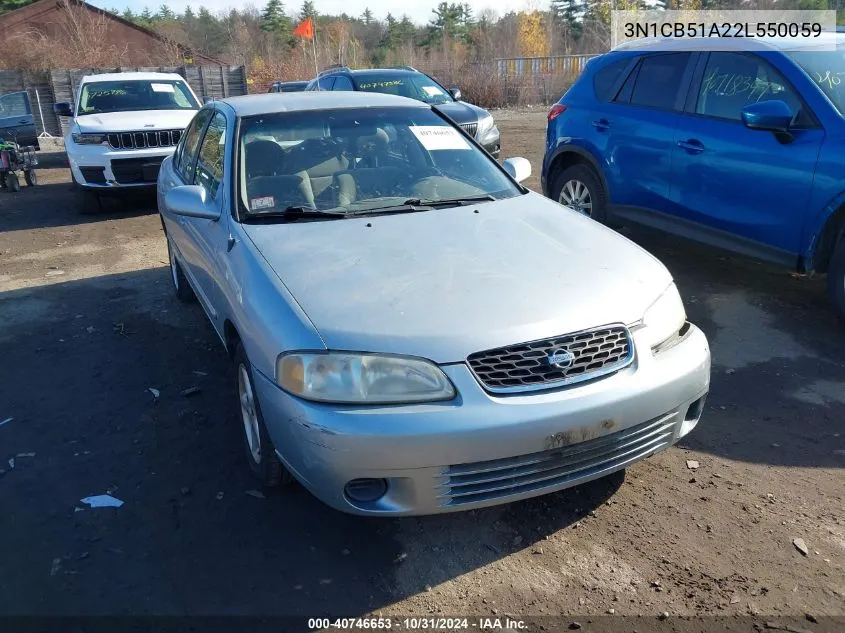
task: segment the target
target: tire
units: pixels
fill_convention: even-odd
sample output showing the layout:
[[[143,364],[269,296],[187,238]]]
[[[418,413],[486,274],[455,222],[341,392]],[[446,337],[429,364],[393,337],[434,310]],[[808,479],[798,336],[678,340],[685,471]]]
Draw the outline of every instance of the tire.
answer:
[[[79,214],[84,215],[91,215],[99,213],[102,211],[102,203],[98,193],[79,188],[77,191],[77,209]]]
[[[15,193],[20,191],[21,187],[17,175],[13,172],[7,172],[5,180],[6,182],[6,186],[11,192]]]
[[[554,179],[550,197],[556,201],[577,211],[601,223],[606,223],[607,217],[607,195],[599,177],[591,167],[585,164],[576,164],[560,172]],[[571,199],[574,203],[569,203],[567,199]]]
[[[235,346],[234,357],[236,380],[236,392],[239,398],[238,407],[246,455],[250,469],[261,484],[267,488],[292,483],[293,477],[283,466],[276,453],[265,424],[254,386],[252,370],[242,345],[239,341]]]
[[[196,297],[185,275],[181,265],[176,257],[168,236],[167,243],[168,255],[171,275],[171,279],[176,297],[183,303],[190,303],[195,301]]]
[[[828,296],[838,317],[845,325],[845,235],[842,235],[834,248],[833,254],[829,263],[827,275],[827,290]]]
[[[29,169],[24,172],[24,178],[26,183],[28,187],[33,187],[37,185],[37,174],[35,170]]]

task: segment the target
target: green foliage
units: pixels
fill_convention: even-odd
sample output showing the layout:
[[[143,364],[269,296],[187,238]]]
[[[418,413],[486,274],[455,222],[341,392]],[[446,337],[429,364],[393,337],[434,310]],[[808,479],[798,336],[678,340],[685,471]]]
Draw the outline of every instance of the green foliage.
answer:
[[[36,0],[0,0],[0,14],[20,8],[29,5]]]
[[[303,21],[306,19],[310,18],[316,23],[318,17],[318,13],[316,9],[312,0],[305,0],[300,11],[299,16],[299,21]]]
[[[261,16],[261,28],[266,32],[273,34],[280,39],[289,37],[291,32],[292,27],[291,22],[284,10],[284,6],[281,0],[269,0]],[[202,8],[200,14],[206,10]]]

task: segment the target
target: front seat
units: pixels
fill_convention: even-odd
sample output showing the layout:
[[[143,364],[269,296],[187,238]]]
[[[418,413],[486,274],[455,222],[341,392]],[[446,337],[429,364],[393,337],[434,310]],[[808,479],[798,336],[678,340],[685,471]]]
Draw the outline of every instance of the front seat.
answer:
[[[278,175],[282,173],[285,157],[284,150],[273,140],[251,140],[244,146],[245,156],[245,168],[247,181],[255,178]]]

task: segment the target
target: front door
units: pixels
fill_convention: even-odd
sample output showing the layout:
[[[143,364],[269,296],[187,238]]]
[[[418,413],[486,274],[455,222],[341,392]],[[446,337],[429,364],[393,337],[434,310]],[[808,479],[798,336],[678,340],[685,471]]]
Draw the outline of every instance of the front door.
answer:
[[[798,252],[816,164],[824,133],[793,87],[767,60],[751,52],[711,52],[699,72],[687,110],[676,128],[673,152],[673,186],[671,195],[679,222],[689,221],[716,231],[703,233],[705,241],[723,241],[729,248],[767,259],[788,261]],[[791,140],[777,137],[773,132],[748,129],[741,120],[741,110],[748,104],[768,100],[782,100],[796,114]]]
[[[30,106],[29,95],[25,92],[15,92],[0,96],[0,139],[13,142],[23,147],[30,146],[38,147],[37,133],[33,114]]]

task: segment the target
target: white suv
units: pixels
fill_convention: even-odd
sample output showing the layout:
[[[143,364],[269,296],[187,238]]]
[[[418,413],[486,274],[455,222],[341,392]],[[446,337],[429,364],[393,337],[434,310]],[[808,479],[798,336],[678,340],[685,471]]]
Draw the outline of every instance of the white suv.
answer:
[[[54,107],[58,116],[73,117],[65,137],[65,145],[73,179],[80,193],[80,212],[87,213],[100,210],[100,194],[155,187],[161,162],[173,152],[183,132],[200,107],[199,101],[183,77],[177,74],[133,72],[84,76],[78,88],[75,111],[70,103],[57,103]]]

